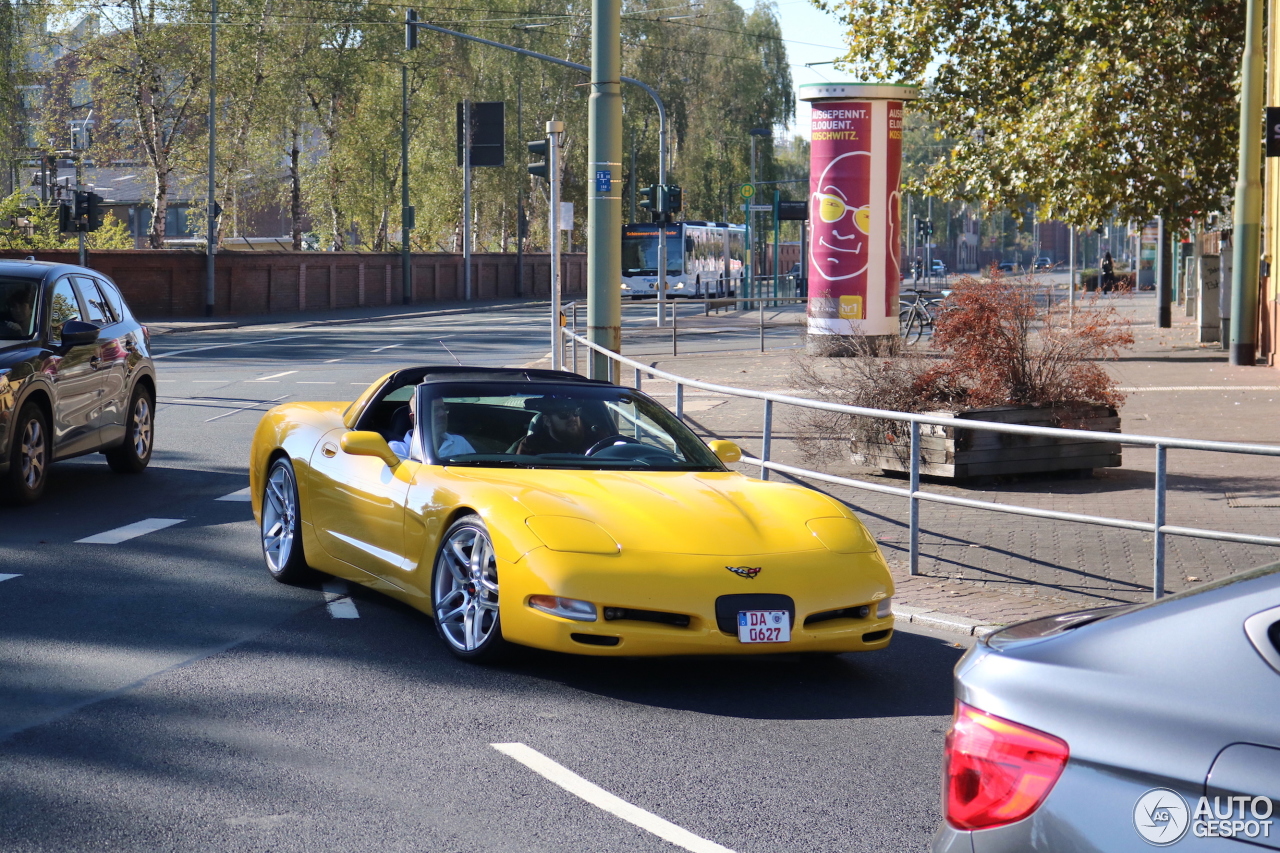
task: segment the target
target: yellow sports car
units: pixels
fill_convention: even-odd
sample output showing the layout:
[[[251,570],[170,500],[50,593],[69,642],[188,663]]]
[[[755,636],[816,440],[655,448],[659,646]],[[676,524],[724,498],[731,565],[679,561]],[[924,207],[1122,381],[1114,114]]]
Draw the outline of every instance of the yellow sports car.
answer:
[[[807,488],[755,480],[725,468],[742,454],[730,441],[703,442],[664,407],[638,391],[564,372],[460,367],[416,367],[393,372],[374,383],[354,402],[290,403],[270,410],[255,431],[250,464],[251,493],[268,571],[283,583],[302,580],[312,568],[383,591],[432,616],[449,649],[462,659],[489,659],[511,643],[571,653],[605,655],[751,654],[785,652],[849,652],[884,648],[891,641],[893,582],[874,539],[845,505]]]

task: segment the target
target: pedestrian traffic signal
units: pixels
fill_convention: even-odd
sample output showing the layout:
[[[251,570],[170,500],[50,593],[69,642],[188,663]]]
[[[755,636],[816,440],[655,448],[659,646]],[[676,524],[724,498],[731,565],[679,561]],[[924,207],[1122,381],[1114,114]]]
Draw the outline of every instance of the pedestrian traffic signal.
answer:
[[[527,148],[532,155],[543,159],[528,165],[528,171],[531,175],[545,179],[549,179],[549,172],[547,158],[549,143],[548,139],[527,142]]]
[[[102,206],[104,198],[92,191],[86,194],[86,219],[84,230],[90,232],[98,230],[104,224],[105,211]]]
[[[637,206],[655,215],[656,220],[660,215],[660,188],[654,185],[638,188],[638,197]]]

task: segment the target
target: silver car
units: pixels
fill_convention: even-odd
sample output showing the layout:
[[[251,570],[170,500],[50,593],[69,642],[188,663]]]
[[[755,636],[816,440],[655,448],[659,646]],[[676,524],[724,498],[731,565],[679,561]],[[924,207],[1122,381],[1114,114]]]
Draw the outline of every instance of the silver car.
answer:
[[[956,716],[947,738],[943,775],[943,824],[934,840],[933,853],[1132,851],[1167,846],[1179,851],[1229,851],[1280,850],[1280,564],[1273,564],[1149,604],[1071,613],[1016,625],[991,635],[964,655],[955,672]]]

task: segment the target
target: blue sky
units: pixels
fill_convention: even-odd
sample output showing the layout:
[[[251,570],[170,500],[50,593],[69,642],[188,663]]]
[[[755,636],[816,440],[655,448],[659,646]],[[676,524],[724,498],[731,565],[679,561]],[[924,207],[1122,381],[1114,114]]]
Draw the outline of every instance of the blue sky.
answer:
[[[778,0],[777,8],[795,85],[851,79],[829,64],[806,69],[805,62],[828,62],[844,54],[843,26],[833,17],[819,10],[808,0]],[[809,116],[810,108],[807,103],[797,102],[796,121],[791,130],[808,138],[810,130]],[[749,7],[745,0],[738,0],[745,6]]]

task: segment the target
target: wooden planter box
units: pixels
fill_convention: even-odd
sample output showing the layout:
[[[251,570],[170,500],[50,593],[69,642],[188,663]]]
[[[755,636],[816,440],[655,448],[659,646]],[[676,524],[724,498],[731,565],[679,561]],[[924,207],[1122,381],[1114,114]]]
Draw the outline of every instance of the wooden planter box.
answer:
[[[1043,436],[1018,435],[931,425],[921,425],[921,474],[956,479],[971,477],[1049,472],[1121,466],[1121,444],[1114,442],[1094,442]],[[1120,419],[1115,409],[1103,406],[1073,406],[1060,418],[1055,408],[1005,406],[952,412],[930,412],[936,416],[970,420],[1115,432],[1120,432]],[[900,443],[879,442],[875,443],[852,442],[853,463],[889,471],[909,472],[909,438],[903,438]]]

